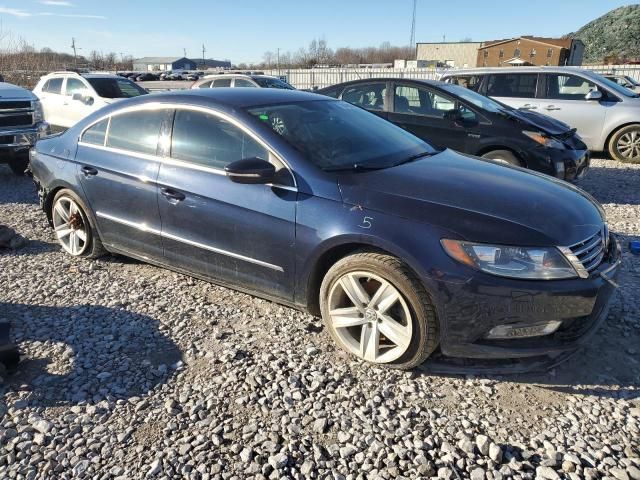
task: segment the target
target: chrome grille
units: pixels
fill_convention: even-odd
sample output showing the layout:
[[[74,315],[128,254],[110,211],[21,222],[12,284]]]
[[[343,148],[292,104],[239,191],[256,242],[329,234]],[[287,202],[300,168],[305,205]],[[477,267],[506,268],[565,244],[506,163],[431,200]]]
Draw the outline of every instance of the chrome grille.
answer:
[[[31,101],[25,101],[8,100],[4,101],[0,101],[0,128],[24,127],[33,125],[33,113]]]
[[[607,226],[605,225],[597,233],[578,243],[569,247],[569,248],[583,269],[590,273],[598,267],[602,261],[606,253],[609,239],[609,234]]]

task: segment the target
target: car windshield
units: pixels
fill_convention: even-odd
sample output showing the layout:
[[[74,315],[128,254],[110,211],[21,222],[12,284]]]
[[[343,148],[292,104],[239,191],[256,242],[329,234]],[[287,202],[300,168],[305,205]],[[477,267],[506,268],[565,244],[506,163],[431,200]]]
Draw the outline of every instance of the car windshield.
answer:
[[[507,110],[511,110],[511,108],[501,103],[477,93],[467,88],[457,85],[448,83],[446,84],[440,85],[441,88],[466,101],[488,112],[497,113]]]
[[[637,81],[632,78],[628,76],[624,76],[623,78],[625,78],[631,85],[636,86],[640,86],[640,85]]]
[[[263,88],[271,88],[291,90],[295,90],[295,88],[280,79],[264,77],[252,77],[254,81],[255,81]]]
[[[381,118],[360,108],[347,103],[328,99],[248,108],[249,113],[275,132],[310,161],[324,170],[362,170],[388,168],[424,156],[431,155],[437,152],[433,147],[404,130]]]
[[[624,96],[629,97],[636,98],[640,96],[640,95],[636,93],[628,88],[620,85],[614,81],[611,80],[603,76],[599,76],[598,80],[604,84],[608,88]]]
[[[124,78],[89,78],[87,79],[100,97],[113,99],[116,98],[129,98],[147,94],[148,92],[131,81]]]

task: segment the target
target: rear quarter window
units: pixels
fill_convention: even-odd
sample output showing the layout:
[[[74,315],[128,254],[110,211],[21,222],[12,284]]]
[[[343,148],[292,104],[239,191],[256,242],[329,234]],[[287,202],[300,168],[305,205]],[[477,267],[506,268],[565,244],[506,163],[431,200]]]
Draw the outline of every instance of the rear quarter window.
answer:
[[[81,142],[100,146],[104,145],[106,133],[109,122],[109,118],[107,118],[95,124],[85,131],[81,138]]]

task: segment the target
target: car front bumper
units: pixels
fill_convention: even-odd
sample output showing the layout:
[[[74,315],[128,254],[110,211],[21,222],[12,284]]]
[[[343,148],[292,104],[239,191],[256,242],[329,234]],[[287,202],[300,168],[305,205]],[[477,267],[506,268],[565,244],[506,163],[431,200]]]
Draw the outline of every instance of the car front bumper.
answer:
[[[528,167],[566,181],[573,181],[585,176],[590,168],[591,155],[589,150],[585,149],[565,149],[539,148],[533,148],[521,153]]]
[[[447,299],[440,309],[440,325],[441,329],[440,358],[432,362],[438,371],[464,364],[463,371],[470,372],[475,367],[493,372],[538,370],[551,367],[572,354],[591,337],[606,318],[616,285],[615,281],[621,261],[620,245],[612,234],[608,254],[598,268],[586,279],[547,281],[527,281],[502,278],[479,273],[461,285],[447,285]],[[507,325],[523,332],[541,323],[557,320],[561,324],[554,333],[538,336],[495,339],[488,338],[491,330],[498,326]],[[484,360],[490,363],[474,362],[468,360]]]
[[[32,146],[34,146],[37,140],[46,136],[50,133],[50,127],[48,123],[44,122],[41,122],[33,126],[22,128],[17,128],[0,130],[0,152],[27,152]]]

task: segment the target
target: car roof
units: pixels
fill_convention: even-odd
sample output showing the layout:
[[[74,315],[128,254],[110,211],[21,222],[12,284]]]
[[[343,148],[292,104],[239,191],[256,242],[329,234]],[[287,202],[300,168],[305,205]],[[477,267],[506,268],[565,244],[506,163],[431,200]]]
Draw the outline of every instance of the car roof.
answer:
[[[268,75],[256,74],[250,74],[228,73],[222,74],[209,74],[202,76],[201,80],[207,79],[224,78],[239,77],[255,79],[253,78],[263,78],[278,79],[278,77]]]
[[[202,104],[219,104],[234,108],[244,108],[256,106],[283,103],[290,103],[319,100],[325,101],[334,99],[321,95],[295,90],[289,90],[258,88],[253,89],[233,88],[216,88],[214,89],[191,89],[134,97],[140,103],[169,102],[191,104],[195,102]]]
[[[42,78],[48,78],[60,76],[74,77],[89,78],[123,78],[115,74],[107,73],[79,73],[72,71],[58,71],[56,72],[52,72],[43,76]]]
[[[378,83],[392,81],[398,81],[408,83],[415,83],[429,85],[436,87],[440,87],[447,84],[446,83],[438,80],[391,77],[377,77],[375,78],[371,78],[354,80],[333,85],[319,89],[318,92],[321,92],[335,88],[342,88],[351,85],[363,84]]]
[[[544,72],[555,73],[579,73],[592,75],[597,72],[576,67],[546,66],[521,66],[519,67],[486,67],[462,69],[448,70],[442,74],[443,77],[467,74],[478,74],[501,73],[540,73]]]

